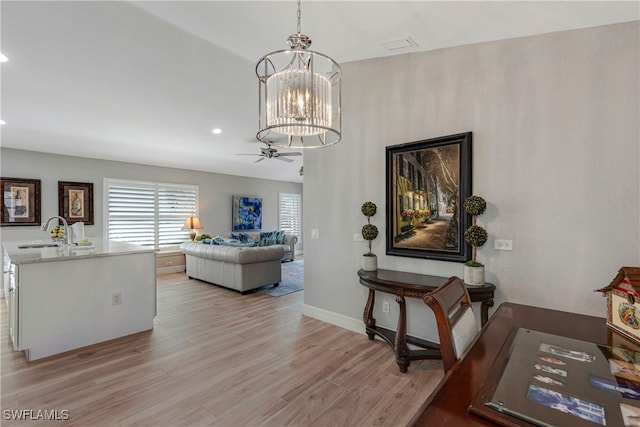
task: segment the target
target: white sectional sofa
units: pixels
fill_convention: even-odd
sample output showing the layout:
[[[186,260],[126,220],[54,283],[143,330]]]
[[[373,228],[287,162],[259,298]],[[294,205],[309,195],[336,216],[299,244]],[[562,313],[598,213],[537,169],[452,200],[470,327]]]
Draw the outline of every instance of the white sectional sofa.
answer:
[[[278,285],[281,279],[281,261],[285,253],[283,245],[244,247],[238,247],[208,244],[197,242],[187,242],[180,245],[181,251],[185,254],[186,262],[186,273],[190,277],[239,291],[244,294],[248,291],[270,284]]]

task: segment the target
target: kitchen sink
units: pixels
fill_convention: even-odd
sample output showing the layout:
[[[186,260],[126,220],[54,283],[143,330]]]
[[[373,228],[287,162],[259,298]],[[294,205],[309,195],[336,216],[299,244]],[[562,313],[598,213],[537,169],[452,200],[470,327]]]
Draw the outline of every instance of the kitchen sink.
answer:
[[[57,247],[61,245],[54,243],[33,243],[35,244],[31,244],[19,245],[18,248],[21,249],[31,249],[38,248]]]

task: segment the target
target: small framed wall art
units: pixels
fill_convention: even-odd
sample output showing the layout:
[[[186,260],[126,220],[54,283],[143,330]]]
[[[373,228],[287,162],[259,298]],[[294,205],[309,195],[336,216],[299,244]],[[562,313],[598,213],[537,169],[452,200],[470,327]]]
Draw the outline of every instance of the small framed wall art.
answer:
[[[12,178],[0,177],[3,195],[2,198],[2,218],[0,226],[11,226],[40,225],[41,221],[40,202],[40,191],[41,181],[37,179]]]
[[[70,225],[76,222],[82,222],[86,225],[94,225],[93,198],[93,183],[68,182],[58,181],[58,204],[59,216],[63,217]]]
[[[241,196],[233,195],[232,230],[235,231],[260,230],[262,227],[262,198],[256,197]]]

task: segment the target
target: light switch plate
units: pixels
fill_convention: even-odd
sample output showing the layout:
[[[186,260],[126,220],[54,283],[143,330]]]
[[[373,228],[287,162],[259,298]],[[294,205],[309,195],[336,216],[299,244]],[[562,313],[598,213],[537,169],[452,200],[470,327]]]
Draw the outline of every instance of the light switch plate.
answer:
[[[311,238],[315,240],[319,239],[319,229],[312,229],[311,232]]]
[[[513,249],[513,240],[495,239],[494,242],[494,250],[512,251]]]

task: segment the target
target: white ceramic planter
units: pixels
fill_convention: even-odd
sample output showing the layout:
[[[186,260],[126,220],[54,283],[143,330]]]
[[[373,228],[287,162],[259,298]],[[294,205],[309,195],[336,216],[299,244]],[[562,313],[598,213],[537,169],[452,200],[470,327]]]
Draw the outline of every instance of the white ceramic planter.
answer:
[[[365,271],[376,271],[377,269],[377,256],[363,256],[362,265],[362,269]]]
[[[485,281],[485,266],[479,267],[469,267],[471,266],[463,266],[464,270],[464,283],[468,285],[475,286],[480,286],[484,285]]]

